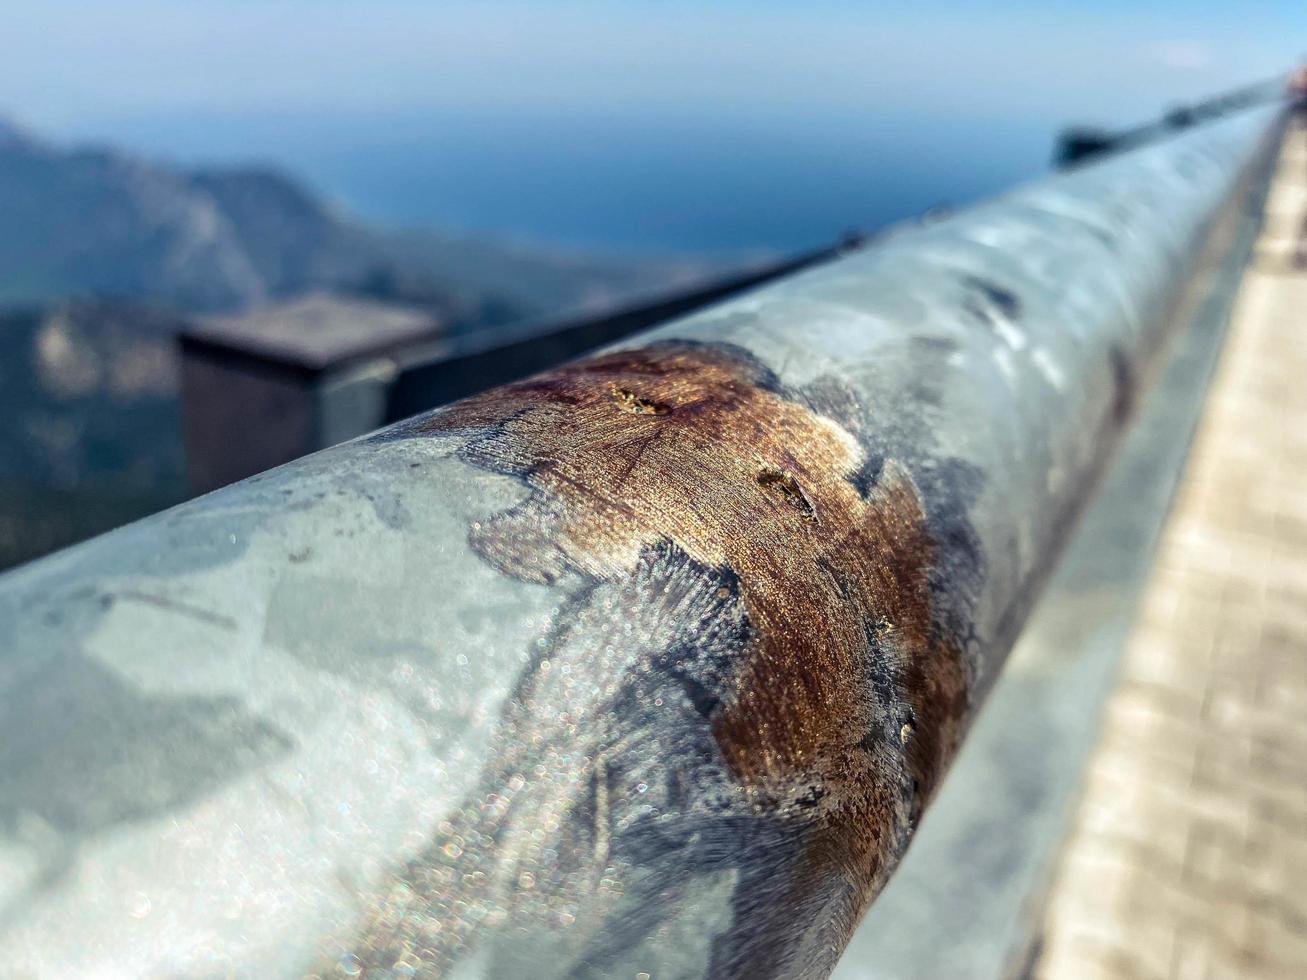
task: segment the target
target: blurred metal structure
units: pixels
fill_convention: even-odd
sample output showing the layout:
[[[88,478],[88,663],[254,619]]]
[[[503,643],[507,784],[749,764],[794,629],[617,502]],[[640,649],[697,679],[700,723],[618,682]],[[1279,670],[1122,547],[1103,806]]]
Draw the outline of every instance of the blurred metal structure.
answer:
[[[189,325],[179,333],[181,357],[181,388],[188,482],[193,493],[207,492],[375,428],[385,421],[386,387],[395,374],[397,352],[416,346],[442,342],[446,326],[429,313],[363,299],[317,293],[245,315],[213,317]]]
[[[766,282],[835,257],[861,243],[852,235],[839,243],[697,285],[678,294],[657,296],[619,309],[456,333],[424,311],[348,297],[317,295],[244,316],[214,318],[191,325],[180,333],[183,408],[188,477],[192,492],[204,493],[414,414],[522,377]]]
[[[1286,92],[1286,77],[1281,73],[1269,79],[1191,104],[1175,106],[1159,120],[1124,130],[1115,131],[1083,126],[1068,127],[1058,134],[1053,161],[1060,168],[1072,167],[1106,154],[1126,151],[1197,125],[1207,124],[1231,114],[1284,100]]]
[[[1230,249],[1238,202],[1265,173],[1282,118],[1268,108],[1052,178],[777,281],[586,358],[263,474],[0,578],[0,882],[0,959],[20,975],[249,976],[822,976],[830,970],[866,907],[891,876],[1176,329],[1190,320],[1210,266]]]

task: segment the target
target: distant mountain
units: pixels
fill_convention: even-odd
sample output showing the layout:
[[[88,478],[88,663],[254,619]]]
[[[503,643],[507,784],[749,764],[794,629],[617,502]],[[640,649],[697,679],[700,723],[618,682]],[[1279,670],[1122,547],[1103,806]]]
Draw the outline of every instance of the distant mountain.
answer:
[[[300,328],[307,308],[345,309],[350,329],[369,337],[395,316],[427,316],[442,329],[458,331],[581,308],[597,308],[703,275],[712,269],[693,262],[622,262],[460,239],[428,232],[387,232],[342,216],[291,177],[267,168],[189,170],[149,162],[108,148],[59,148],[0,118],[0,408],[6,421],[0,429],[0,569],[185,499],[176,335],[185,324],[214,313],[249,313],[248,324],[267,324],[269,334]],[[343,294],[382,302],[362,303],[342,298]]]
[[[275,170],[258,168],[187,170],[151,162],[106,148],[65,148],[46,142],[0,120],[0,305],[47,302],[75,297],[108,297],[188,312],[234,311],[313,290],[353,292],[435,308],[447,321],[476,324],[553,313],[567,307],[592,306],[700,276],[706,269],[696,262],[607,260],[461,239],[432,232],[393,232],[372,228],[336,212],[296,180]]]

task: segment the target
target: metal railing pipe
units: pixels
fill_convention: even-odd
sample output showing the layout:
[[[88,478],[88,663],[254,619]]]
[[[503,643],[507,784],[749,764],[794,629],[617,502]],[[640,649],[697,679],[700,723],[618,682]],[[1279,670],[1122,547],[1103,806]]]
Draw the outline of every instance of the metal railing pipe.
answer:
[[[2,576],[0,596],[0,963],[31,976],[820,976],[829,970],[862,913],[892,872],[1127,418],[1205,253],[1220,248],[1219,215],[1270,152],[1278,118],[1268,111],[1233,119],[1032,186],[739,297],[611,349],[290,464]]]

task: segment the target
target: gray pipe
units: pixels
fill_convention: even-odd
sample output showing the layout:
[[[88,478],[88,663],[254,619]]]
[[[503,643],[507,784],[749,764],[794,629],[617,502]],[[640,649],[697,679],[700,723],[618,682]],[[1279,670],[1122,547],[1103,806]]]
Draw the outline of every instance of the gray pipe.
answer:
[[[1204,256],[1222,248],[1219,216],[1274,143],[1279,115],[1262,110],[1048,180],[722,304],[609,351],[290,464],[0,577],[0,962],[16,976],[561,976],[690,977],[823,976],[866,908],[892,872],[1126,421]]]

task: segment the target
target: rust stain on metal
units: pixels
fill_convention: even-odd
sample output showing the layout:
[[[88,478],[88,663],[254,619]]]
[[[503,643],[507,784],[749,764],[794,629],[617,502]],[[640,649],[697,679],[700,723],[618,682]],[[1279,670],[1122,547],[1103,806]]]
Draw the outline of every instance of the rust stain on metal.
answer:
[[[669,410],[668,406],[636,395],[629,389],[614,384],[610,387],[612,394],[621,410],[633,414],[658,415],[666,415]]]
[[[779,389],[748,353],[724,346],[677,343],[605,354],[472,398],[429,420],[427,432],[462,430],[472,436],[462,455],[477,466],[521,476],[534,491],[524,504],[484,521],[471,537],[477,552],[505,572],[527,581],[552,582],[569,569],[606,580],[633,568],[641,549],[667,538],[703,565],[729,568],[737,576],[755,638],[734,688],[709,717],[723,758],[740,781],[782,802],[815,783],[855,796],[876,779],[863,737],[886,707],[867,695],[868,623],[887,622],[894,633],[893,669],[909,715],[893,726],[918,732],[907,751],[920,791],[928,792],[951,749],[965,705],[965,674],[958,649],[933,637],[928,578],[934,552],[918,493],[906,471],[890,463],[866,499],[851,482],[865,455],[847,430]]]
[[[558,698],[555,658],[576,673],[603,661],[606,637],[583,637],[607,616],[640,617],[636,608],[586,612],[590,585],[581,587],[564,632],[551,636],[506,709],[502,725],[518,734],[484,770],[482,784],[384,896],[355,956],[369,964],[424,946],[424,971],[436,976],[469,950],[488,922],[451,911],[479,903],[501,920],[558,926],[598,899],[579,885],[636,870],[657,875],[671,895],[695,872],[737,869],[733,924],[714,942],[711,976],[775,976],[804,941],[817,944],[823,957],[840,948],[893,863],[961,736],[969,686],[962,648],[936,616],[931,583],[937,556],[921,495],[905,467],[886,459],[869,478],[868,453],[850,431],[779,380],[746,351],[728,345],[667,342],[590,358],[462,402],[405,429],[405,436],[440,435],[461,439],[458,454],[472,466],[520,478],[530,491],[519,504],[474,523],[468,537],[477,554],[504,573],[531,583],[627,583],[620,601],[682,610],[684,635],[717,651],[717,666],[696,676],[679,661],[694,654],[675,648],[649,651],[635,673],[685,685],[685,709],[648,718],[612,711],[578,729],[589,703]],[[667,781],[666,814],[682,822],[642,831],[619,780],[644,765]],[[670,758],[658,745],[700,744],[715,747],[715,757]],[[599,933],[608,944],[624,942],[610,921]],[[567,762],[549,746],[557,744],[589,761]],[[661,583],[650,586],[651,567],[670,567]],[[700,854],[692,842],[705,835],[715,843]],[[548,773],[536,786],[521,773]]]
[[[781,494],[808,519],[816,520],[816,509],[793,475],[779,471],[767,469],[759,473],[757,478],[760,486],[774,489]]]

